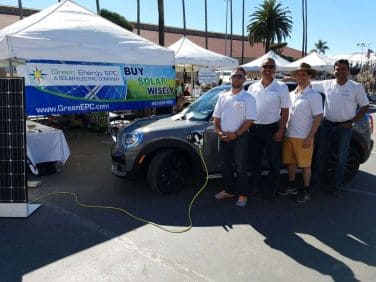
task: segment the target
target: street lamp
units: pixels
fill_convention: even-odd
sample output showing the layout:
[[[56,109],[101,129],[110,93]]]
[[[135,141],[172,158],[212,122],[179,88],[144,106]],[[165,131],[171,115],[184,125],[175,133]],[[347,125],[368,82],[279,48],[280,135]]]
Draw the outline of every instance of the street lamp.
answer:
[[[356,46],[361,47],[361,58],[360,67],[360,71],[362,68],[362,63],[363,55],[364,47],[368,47],[367,48],[372,44],[369,43],[367,44],[363,42],[359,43],[356,44],[358,45]]]

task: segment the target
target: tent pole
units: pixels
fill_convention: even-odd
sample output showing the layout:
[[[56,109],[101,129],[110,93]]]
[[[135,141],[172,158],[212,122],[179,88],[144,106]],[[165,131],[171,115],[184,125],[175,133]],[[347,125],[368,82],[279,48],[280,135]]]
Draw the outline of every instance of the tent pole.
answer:
[[[8,59],[10,72],[10,77],[14,77],[13,62],[12,58],[10,58]]]

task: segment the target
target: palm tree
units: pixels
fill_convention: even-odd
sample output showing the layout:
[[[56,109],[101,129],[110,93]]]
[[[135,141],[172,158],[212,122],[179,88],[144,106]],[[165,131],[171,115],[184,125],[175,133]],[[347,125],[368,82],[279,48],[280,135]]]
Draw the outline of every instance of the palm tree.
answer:
[[[314,44],[315,48],[314,50],[315,50],[320,54],[325,54],[326,51],[330,49],[329,48],[326,41],[319,40]]]
[[[162,0],[158,0],[158,6],[159,28],[159,45],[164,46],[164,1]]]
[[[250,22],[247,27],[248,35],[248,39],[252,47],[256,43],[262,43],[265,49],[265,53],[270,50],[270,45],[276,43],[274,42],[280,43],[290,36],[292,28],[292,23],[291,16],[287,15],[291,12],[287,8],[283,8],[281,4],[276,2],[276,0],[264,0],[263,4],[260,4],[258,8],[250,17]]]

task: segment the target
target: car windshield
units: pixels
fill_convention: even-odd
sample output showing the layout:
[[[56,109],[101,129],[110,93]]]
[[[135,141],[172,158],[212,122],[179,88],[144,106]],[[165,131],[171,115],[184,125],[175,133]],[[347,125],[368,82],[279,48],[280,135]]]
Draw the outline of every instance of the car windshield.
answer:
[[[224,85],[222,86],[214,87],[205,93],[199,98],[186,108],[177,115],[184,119],[191,120],[208,120],[211,116],[214,110],[215,105],[217,101],[219,93],[230,89],[232,87],[229,85]]]

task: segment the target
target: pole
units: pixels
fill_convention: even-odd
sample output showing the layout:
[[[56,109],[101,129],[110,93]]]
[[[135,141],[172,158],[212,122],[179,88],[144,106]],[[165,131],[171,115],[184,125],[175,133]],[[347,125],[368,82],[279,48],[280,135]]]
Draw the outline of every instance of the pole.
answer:
[[[243,65],[244,61],[244,19],[245,21],[244,16],[245,6],[244,8],[245,3],[244,0],[242,2],[242,55],[241,62]]]
[[[208,33],[207,26],[207,0],[205,0],[205,48],[208,49],[208,36],[207,31]]]
[[[230,0],[230,55],[232,58],[233,54],[233,13],[232,4],[232,0]]]
[[[137,34],[140,35],[140,0],[137,0]]]
[[[227,25],[228,15],[228,1],[230,0],[225,0],[226,4],[226,16],[225,25],[226,23],[225,30],[225,54],[227,57],[227,29],[228,23]]]
[[[185,0],[182,0],[183,17],[183,26],[184,38],[186,35],[186,24],[185,9]]]
[[[19,12],[19,16],[21,21],[23,18],[23,13],[22,0],[18,0]]]

